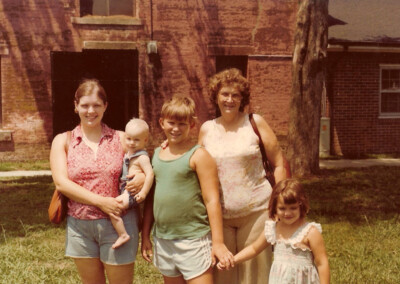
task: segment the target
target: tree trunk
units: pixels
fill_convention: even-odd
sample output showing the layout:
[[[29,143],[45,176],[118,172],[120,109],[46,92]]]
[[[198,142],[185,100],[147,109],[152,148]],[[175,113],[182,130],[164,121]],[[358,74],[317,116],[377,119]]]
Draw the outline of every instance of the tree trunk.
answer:
[[[292,65],[292,97],[290,107],[287,157],[289,159],[292,172],[295,176],[303,176],[311,173],[315,173],[319,168],[319,139],[321,108],[321,99],[326,73],[325,67],[327,52],[328,26],[327,24],[328,10],[328,0],[300,0],[298,9],[294,42],[294,49]]]

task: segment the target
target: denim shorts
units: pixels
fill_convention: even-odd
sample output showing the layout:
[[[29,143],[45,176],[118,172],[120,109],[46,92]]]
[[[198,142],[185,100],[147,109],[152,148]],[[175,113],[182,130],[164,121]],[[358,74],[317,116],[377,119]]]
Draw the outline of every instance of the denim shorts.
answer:
[[[65,255],[74,258],[99,258],[104,263],[112,265],[120,265],[133,263],[135,261],[138,247],[138,232],[136,210],[128,210],[126,214],[122,217],[127,233],[131,236],[130,240],[119,248],[115,249],[112,248],[113,243],[117,240],[118,236],[110,220],[111,219],[82,220],[69,216],[67,217],[66,236],[66,244]]]
[[[182,275],[185,280],[189,280],[201,275],[209,269],[212,263],[211,254],[212,247],[211,244],[211,234],[209,233],[201,238],[195,239],[167,240],[158,238],[153,236],[154,246],[154,264],[164,276],[171,277],[178,277]]]

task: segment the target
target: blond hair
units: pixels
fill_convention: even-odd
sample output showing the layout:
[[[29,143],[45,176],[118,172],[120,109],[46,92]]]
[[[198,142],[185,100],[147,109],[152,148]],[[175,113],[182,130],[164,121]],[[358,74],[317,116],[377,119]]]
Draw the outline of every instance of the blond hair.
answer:
[[[188,121],[192,122],[196,119],[195,114],[195,104],[194,100],[189,97],[183,96],[184,97],[178,96],[174,96],[166,101],[163,105],[161,111],[161,118],[170,118],[182,121]]]
[[[142,129],[142,131],[149,135],[149,127],[146,121],[143,120],[138,118],[133,118],[126,124],[125,131],[126,133],[128,130],[128,128],[137,128]]]

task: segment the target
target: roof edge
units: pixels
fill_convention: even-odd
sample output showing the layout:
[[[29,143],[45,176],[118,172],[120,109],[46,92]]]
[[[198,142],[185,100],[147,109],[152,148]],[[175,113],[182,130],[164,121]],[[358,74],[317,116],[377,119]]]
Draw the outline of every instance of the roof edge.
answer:
[[[328,44],[327,48],[328,52],[359,52],[380,53],[400,53],[400,43],[396,46],[392,46],[372,45],[359,45],[353,44],[355,45],[343,44]]]

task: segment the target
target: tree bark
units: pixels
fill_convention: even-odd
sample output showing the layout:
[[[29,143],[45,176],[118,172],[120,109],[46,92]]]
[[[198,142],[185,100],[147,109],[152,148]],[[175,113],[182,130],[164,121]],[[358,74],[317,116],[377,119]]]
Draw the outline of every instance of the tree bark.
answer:
[[[325,67],[327,52],[328,26],[327,22],[328,14],[328,0],[300,0],[298,9],[294,42],[294,49],[292,65],[292,95],[289,116],[289,124],[287,156],[290,162],[292,173],[296,176],[303,176],[318,171],[319,167],[319,140],[321,109],[321,99],[326,73]]]

